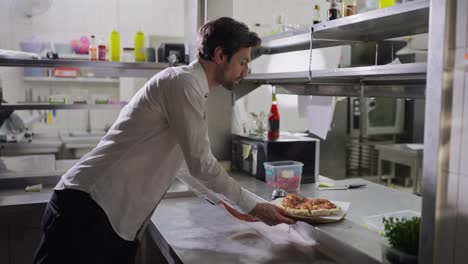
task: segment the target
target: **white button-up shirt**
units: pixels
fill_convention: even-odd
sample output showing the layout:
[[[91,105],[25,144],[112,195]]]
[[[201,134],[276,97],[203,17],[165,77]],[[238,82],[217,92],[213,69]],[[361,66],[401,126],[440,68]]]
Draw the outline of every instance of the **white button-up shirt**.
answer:
[[[115,231],[125,240],[134,240],[139,229],[171,185],[184,158],[191,175],[212,191],[223,195],[245,212],[251,211],[256,206],[256,201],[235,180],[231,178],[217,161],[211,152],[206,115],[206,104],[209,91],[207,78],[201,65],[196,61],[189,65],[165,69],[150,79],[121,111],[117,120],[93,150],[81,158],[61,179],[55,189],[75,189],[87,192],[105,211]]]

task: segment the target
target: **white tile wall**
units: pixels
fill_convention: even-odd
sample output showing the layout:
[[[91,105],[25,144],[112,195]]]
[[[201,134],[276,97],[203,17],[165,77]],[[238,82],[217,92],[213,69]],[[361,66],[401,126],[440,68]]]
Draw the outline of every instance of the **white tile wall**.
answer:
[[[227,16],[232,17],[233,13],[233,9],[234,3],[233,5],[234,0],[208,0],[206,5],[207,7],[207,11],[206,17],[207,15],[207,20],[210,20],[218,18],[223,16]]]
[[[54,1],[50,9],[44,14],[32,18],[32,27],[34,34],[44,39],[60,42],[68,42],[74,39],[79,39],[80,36],[87,35],[94,35],[103,37],[107,37],[109,33],[117,24],[115,0],[111,1],[95,1],[89,0],[77,1],[64,0],[60,1]]]
[[[148,35],[184,36],[184,0],[118,0],[104,1],[84,0],[80,1],[70,0],[52,1],[51,7],[44,13],[28,18],[16,11],[12,0],[1,0],[0,5],[0,32],[2,36],[0,40],[0,47],[13,46],[6,40],[12,40],[16,49],[18,41],[34,35],[48,41],[66,42],[84,35],[88,36],[93,34],[106,39],[113,28],[118,28],[121,32],[121,39],[122,45],[133,45],[133,36],[140,27]]]
[[[0,1],[0,26],[0,36],[4,36],[0,38],[0,47],[4,47],[5,48],[10,46],[10,44],[11,38],[5,36],[10,36],[11,34],[12,29],[11,25],[12,21],[10,15],[11,0]]]
[[[133,38],[138,28],[141,28],[145,34],[171,36],[184,36],[184,0],[120,0],[120,18],[121,36],[124,40],[122,40],[122,45],[129,45],[133,46]],[[126,42],[125,40],[131,40],[131,42]]]
[[[312,21],[312,12],[314,4],[319,4],[321,7],[321,16],[322,20],[326,20],[326,16],[327,10],[330,5],[330,3],[325,0],[318,0],[314,1],[304,0],[293,0],[289,1],[277,0],[234,0],[234,17],[242,21],[254,30],[258,32],[262,35],[267,34],[271,31],[271,26],[274,22],[276,16],[281,14],[284,24],[310,24]],[[257,28],[253,27],[254,23],[259,23],[266,26],[265,27]]]
[[[146,35],[184,36],[184,0],[120,0],[104,1],[84,0],[80,1],[66,0],[60,1],[54,1],[51,7],[46,13],[32,18],[31,21],[34,34],[49,40],[66,42],[84,35],[88,36],[93,35],[107,39],[110,32],[115,28],[119,30],[121,37],[121,46],[133,46],[133,37],[140,27]]]
[[[13,4],[14,0],[0,1],[0,49],[19,49],[18,40],[25,34],[29,34],[30,30],[27,29],[28,22],[23,19],[20,19]],[[19,78],[22,74],[22,68],[8,67],[0,67],[0,79],[4,88],[3,90],[4,98],[11,100],[15,100],[21,96],[24,93],[16,88],[22,83]],[[11,89],[7,89],[8,87],[12,87]]]
[[[184,36],[184,4],[185,0],[109,0],[105,1],[85,0],[78,1],[68,0],[52,1],[52,5],[45,13],[28,18],[16,11],[14,5],[14,0],[0,0],[0,48],[13,49],[19,49],[19,42],[34,35],[44,41],[50,41],[67,43],[84,35],[95,35],[99,38],[107,39],[110,32],[113,28],[119,28],[121,36],[121,46],[133,46],[134,35],[140,26],[146,35]],[[118,84],[82,84],[78,83],[68,84],[46,84],[23,82],[22,77],[23,68],[10,68],[0,67],[0,75],[4,88],[4,96],[8,101],[13,102],[24,100],[27,88],[33,88],[33,100],[39,95],[43,97],[55,92],[62,93],[70,93],[72,89],[87,89],[91,99],[91,94],[108,94],[112,100],[119,100],[119,93]],[[59,130],[63,132],[86,129],[87,111],[58,111],[53,126],[40,123],[35,126],[36,132]],[[91,110],[91,128],[98,130],[113,123],[119,111],[115,110]],[[28,115],[28,111],[23,111],[22,115]],[[120,9],[117,4],[120,1]]]

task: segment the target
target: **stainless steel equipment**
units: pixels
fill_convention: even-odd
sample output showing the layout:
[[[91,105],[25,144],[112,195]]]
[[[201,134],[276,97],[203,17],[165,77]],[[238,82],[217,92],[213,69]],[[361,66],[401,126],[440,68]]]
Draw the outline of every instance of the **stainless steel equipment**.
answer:
[[[177,63],[184,63],[188,62],[185,57],[185,46],[184,44],[162,43],[158,49],[157,51],[158,53],[158,62],[167,62],[171,65],[173,65]]]
[[[286,191],[282,189],[278,188],[274,189],[276,190],[273,190],[271,197],[272,200],[274,200],[278,198],[281,198],[286,196]]]
[[[358,136],[367,137],[371,135],[382,135],[399,134],[403,132],[404,120],[404,112],[405,108],[404,99],[384,98],[364,98],[363,104],[360,98],[351,97],[349,103],[349,130],[351,136]]]
[[[35,116],[26,122],[17,114],[10,110],[0,110],[0,141],[5,142],[32,141],[32,134],[27,127],[33,122],[39,119]]]

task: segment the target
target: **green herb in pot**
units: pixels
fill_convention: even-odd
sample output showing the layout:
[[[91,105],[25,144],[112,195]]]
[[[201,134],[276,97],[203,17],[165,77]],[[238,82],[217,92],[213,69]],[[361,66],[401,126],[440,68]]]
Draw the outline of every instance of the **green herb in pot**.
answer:
[[[385,237],[387,237],[389,242],[392,247],[401,251],[408,254],[417,256],[419,247],[420,217],[415,217],[408,219],[402,219],[390,217],[389,219],[384,218],[383,221],[385,229]]]

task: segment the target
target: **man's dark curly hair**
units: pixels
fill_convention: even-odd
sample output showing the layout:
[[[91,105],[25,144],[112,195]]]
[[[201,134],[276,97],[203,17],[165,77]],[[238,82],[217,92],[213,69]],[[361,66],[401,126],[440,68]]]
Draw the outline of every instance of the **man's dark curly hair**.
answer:
[[[228,56],[228,62],[234,54],[242,48],[257,47],[261,44],[261,40],[255,32],[251,32],[245,24],[228,17],[222,17],[215,20],[210,21],[203,25],[199,30],[198,57],[207,60],[212,60],[216,48],[221,47],[224,54]]]

